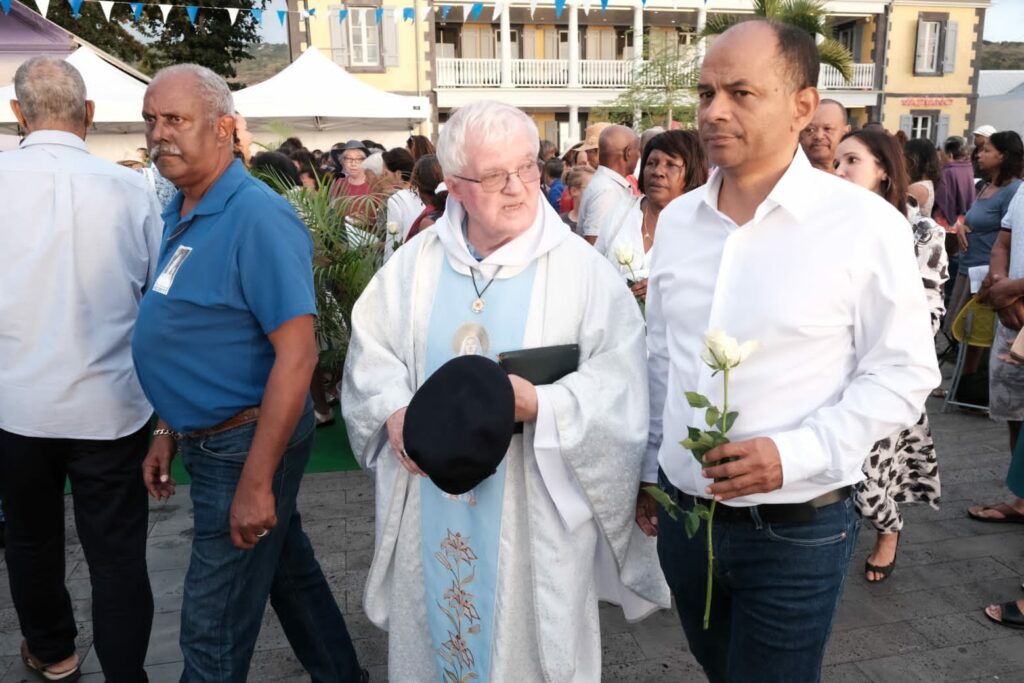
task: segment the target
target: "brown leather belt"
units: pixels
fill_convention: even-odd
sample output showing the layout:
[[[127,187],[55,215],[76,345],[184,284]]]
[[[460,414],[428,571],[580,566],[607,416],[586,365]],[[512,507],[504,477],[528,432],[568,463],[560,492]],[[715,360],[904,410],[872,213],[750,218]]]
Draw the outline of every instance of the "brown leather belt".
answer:
[[[826,493],[804,503],[788,504],[765,504],[749,507],[734,507],[721,503],[716,506],[715,515],[715,520],[742,521],[752,521],[752,509],[757,509],[758,515],[763,522],[772,523],[803,523],[814,521],[817,515],[817,509],[843,501],[851,495],[852,489],[849,485]],[[711,501],[700,498],[692,498],[708,506]],[[687,497],[685,493],[681,495]]]
[[[243,410],[235,415],[220,423],[209,428],[185,433],[178,434],[178,438],[186,438],[190,439],[203,438],[224,432],[234,428],[246,425],[257,421],[260,413],[260,406],[254,406]]]

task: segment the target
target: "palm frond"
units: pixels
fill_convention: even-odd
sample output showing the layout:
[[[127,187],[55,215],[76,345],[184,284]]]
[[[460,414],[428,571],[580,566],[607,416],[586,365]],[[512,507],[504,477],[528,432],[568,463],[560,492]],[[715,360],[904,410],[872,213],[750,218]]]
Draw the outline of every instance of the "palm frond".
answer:
[[[781,4],[777,14],[774,18],[785,23],[795,26],[804,30],[812,36],[823,35],[827,37],[831,37],[831,29],[827,24],[824,3],[819,0],[786,0]]]
[[[320,367],[327,372],[339,372],[342,368],[350,337],[352,308],[381,265],[385,233],[382,208],[388,196],[378,192],[362,197],[335,196],[331,190],[333,178],[329,175],[322,178],[318,189],[290,187],[290,182],[271,172],[260,174],[263,180],[286,197],[308,228],[314,244],[313,274],[318,314],[315,331],[321,352]]]
[[[853,57],[849,50],[833,38],[826,38],[818,47],[819,57],[822,64],[826,64],[835,68],[839,71],[847,82],[851,82],[853,75]]]
[[[781,0],[755,0],[754,7],[754,12],[755,16],[767,18],[776,18],[780,11],[782,3]]]
[[[706,25],[699,36],[705,38],[720,35],[743,20],[740,16],[731,14],[716,14],[708,14]]]

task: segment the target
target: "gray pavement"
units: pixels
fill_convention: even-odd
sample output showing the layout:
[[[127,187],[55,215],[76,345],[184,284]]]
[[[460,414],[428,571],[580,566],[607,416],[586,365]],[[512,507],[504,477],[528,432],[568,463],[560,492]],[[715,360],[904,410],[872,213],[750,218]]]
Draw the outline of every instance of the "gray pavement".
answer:
[[[942,509],[905,507],[906,524],[895,574],[883,585],[868,585],[861,571],[874,534],[863,530],[826,659],[825,681],[885,681],[1024,681],[1024,634],[989,623],[981,611],[982,605],[1020,597],[1024,562],[1024,526],[983,524],[964,518],[967,504],[996,502],[1008,496],[1003,483],[1008,459],[1006,429],[980,417],[960,413],[942,414],[933,399],[932,418],[942,477]],[[308,475],[299,500],[306,528],[347,622],[361,660],[376,681],[386,680],[387,638],[361,613],[361,595],[373,545],[373,493],[371,481],[360,472]],[[188,560],[192,529],[187,487],[182,487],[170,502],[152,506],[148,556],[157,612],[147,662],[153,683],[177,681],[181,668],[177,637],[184,573]],[[617,608],[601,607],[604,681],[703,681],[699,668],[687,650],[675,612],[661,612],[638,624],[627,624]],[[80,632],[78,641],[86,683],[103,682],[92,642],[88,570],[68,510],[67,577]],[[250,681],[308,681],[290,650],[274,614],[268,609],[251,669]],[[5,564],[0,560],[0,683],[35,680],[17,659],[21,638],[10,596]]]

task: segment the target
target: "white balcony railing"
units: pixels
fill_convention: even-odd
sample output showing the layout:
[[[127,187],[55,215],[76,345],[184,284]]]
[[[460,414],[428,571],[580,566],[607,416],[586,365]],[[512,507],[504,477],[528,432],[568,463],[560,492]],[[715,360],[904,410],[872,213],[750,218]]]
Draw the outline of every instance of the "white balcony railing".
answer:
[[[499,59],[467,59],[440,58],[436,59],[437,67],[437,87],[477,87],[500,86],[501,82],[501,65]]]
[[[473,88],[501,86],[501,59],[477,59],[437,58],[437,88]],[[520,88],[541,88],[564,87],[569,83],[569,60],[513,59],[511,66],[512,86]],[[634,81],[637,65],[631,60],[579,60],[579,87],[590,89],[625,89]],[[818,87],[823,90],[871,90],[875,88],[875,64],[854,64],[853,79],[848,83],[833,66],[821,65]]]
[[[818,84],[818,88],[822,90],[871,90],[875,88],[875,65],[871,63],[853,65],[853,74],[850,82],[846,81],[837,69],[831,66],[822,64],[820,70]]]

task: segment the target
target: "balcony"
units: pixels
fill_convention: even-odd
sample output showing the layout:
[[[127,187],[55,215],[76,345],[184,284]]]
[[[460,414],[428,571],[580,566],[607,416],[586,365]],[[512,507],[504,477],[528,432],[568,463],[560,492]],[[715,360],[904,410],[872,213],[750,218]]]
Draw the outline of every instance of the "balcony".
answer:
[[[438,58],[436,62],[437,70],[436,87],[440,89],[501,87],[501,59],[476,59]],[[537,59],[513,59],[511,66],[511,85],[516,88],[563,88],[569,85],[569,60]],[[583,89],[603,89],[620,90],[629,87],[634,81],[636,68],[634,62],[627,60],[579,60],[579,87]],[[854,90],[867,91],[875,89],[875,64],[854,64],[854,75],[848,84],[834,67],[822,65],[818,85],[821,90]]]

